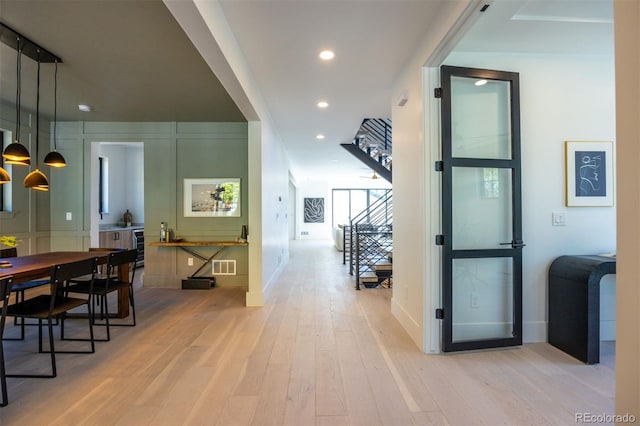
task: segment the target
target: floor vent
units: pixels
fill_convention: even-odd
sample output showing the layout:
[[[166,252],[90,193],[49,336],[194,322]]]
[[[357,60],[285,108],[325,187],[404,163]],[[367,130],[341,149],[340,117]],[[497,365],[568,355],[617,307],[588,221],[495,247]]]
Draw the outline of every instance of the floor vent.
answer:
[[[214,259],[212,262],[212,275],[236,275],[236,260],[218,260]]]

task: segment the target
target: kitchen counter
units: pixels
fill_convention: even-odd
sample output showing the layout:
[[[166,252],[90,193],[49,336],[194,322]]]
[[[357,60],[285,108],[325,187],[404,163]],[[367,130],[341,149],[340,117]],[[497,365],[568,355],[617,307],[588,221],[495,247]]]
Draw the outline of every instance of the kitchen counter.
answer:
[[[100,225],[99,227],[99,231],[118,231],[131,230],[142,229],[144,228],[144,224],[132,224],[131,226],[127,227],[128,226],[110,225]]]

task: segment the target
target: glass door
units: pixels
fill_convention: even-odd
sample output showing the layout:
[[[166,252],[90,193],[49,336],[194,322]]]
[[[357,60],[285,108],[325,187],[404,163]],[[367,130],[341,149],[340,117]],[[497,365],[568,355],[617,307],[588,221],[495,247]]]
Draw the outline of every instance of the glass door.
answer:
[[[445,66],[441,68],[442,97],[443,200],[443,348],[444,352],[518,345],[522,343],[522,259],[521,196],[519,98],[519,82],[517,73]]]

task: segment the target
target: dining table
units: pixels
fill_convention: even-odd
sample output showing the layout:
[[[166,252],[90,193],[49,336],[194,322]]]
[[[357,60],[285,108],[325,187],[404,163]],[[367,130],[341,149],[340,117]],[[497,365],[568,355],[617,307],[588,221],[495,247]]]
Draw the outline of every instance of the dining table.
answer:
[[[0,277],[13,276],[13,283],[20,283],[46,277],[50,277],[52,267],[58,264],[68,263],[83,260],[94,257],[98,259],[98,264],[106,264],[109,254],[113,251],[105,250],[97,251],[55,251],[23,256],[14,257],[3,259],[0,269]],[[117,302],[118,309],[114,316],[118,318],[123,318],[129,316],[129,292],[128,288],[124,288],[118,291]],[[129,281],[129,265],[125,264],[118,267],[118,280]]]

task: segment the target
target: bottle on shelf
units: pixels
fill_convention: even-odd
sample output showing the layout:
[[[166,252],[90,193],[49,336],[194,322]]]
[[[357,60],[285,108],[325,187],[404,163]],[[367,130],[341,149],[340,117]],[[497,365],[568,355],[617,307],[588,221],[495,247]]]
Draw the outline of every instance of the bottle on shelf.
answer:
[[[160,242],[167,242],[167,238],[166,231],[165,222],[161,222],[160,231]]]
[[[125,226],[130,227],[132,224],[132,213],[127,209],[125,213],[123,215]]]

